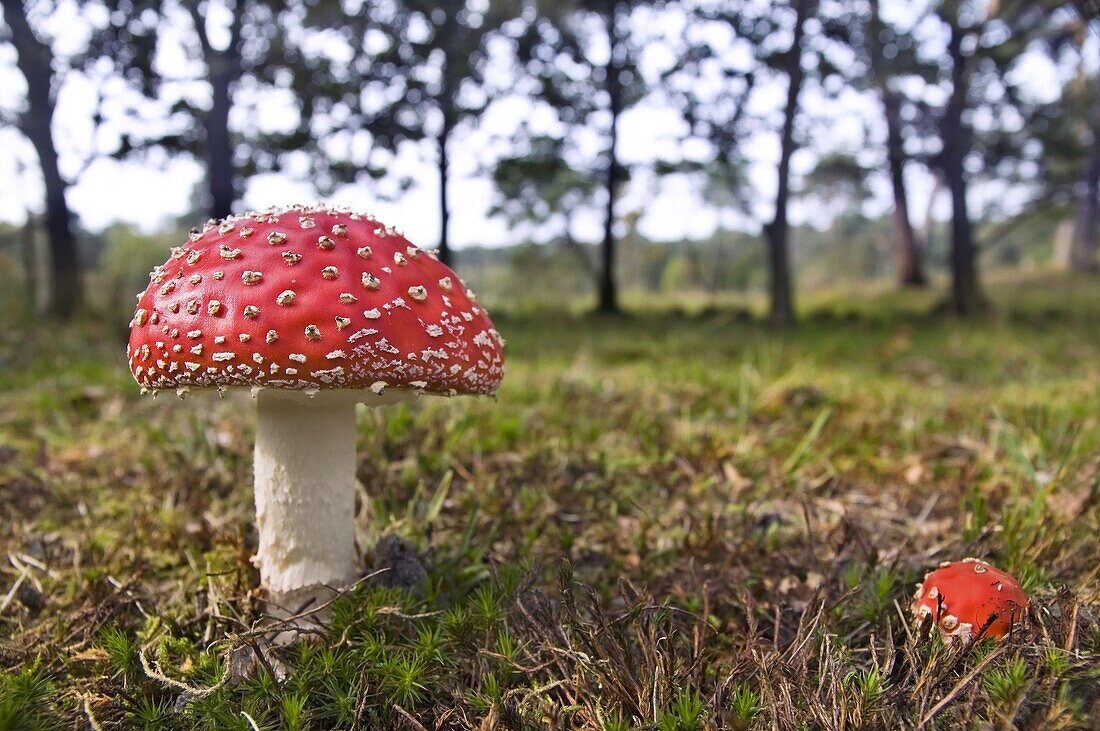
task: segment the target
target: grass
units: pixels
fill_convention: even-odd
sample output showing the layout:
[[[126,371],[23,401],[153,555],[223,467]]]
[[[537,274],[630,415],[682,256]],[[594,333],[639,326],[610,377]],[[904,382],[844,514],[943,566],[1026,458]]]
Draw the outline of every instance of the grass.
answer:
[[[498,728],[697,729],[964,727],[1092,728],[1100,714],[1100,503],[1100,286],[1086,280],[1030,279],[997,284],[993,312],[972,323],[935,319],[897,294],[876,296],[873,306],[825,298],[795,332],[778,335],[736,313],[710,309],[695,315],[655,310],[618,320],[549,313],[496,318],[508,342],[508,376],[498,400],[433,400],[360,415],[361,544],[370,548],[385,535],[426,578],[407,588],[366,581],[335,602],[324,636],[257,656],[264,634],[254,568],[250,480],[253,419],[249,398],[139,399],[121,357],[123,332],[83,327],[0,333],[0,537],[6,557],[0,619],[0,728],[207,729]],[[1018,575],[1034,600],[1023,627],[1010,641],[952,648],[910,621],[906,609],[915,583],[936,563],[973,554]],[[389,551],[367,551],[367,569],[385,568]]]

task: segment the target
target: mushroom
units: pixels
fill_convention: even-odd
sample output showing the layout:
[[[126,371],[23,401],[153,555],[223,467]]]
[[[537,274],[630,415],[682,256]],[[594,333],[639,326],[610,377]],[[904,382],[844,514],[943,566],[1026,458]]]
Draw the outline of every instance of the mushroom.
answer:
[[[448,286],[456,274],[432,256],[411,256],[404,267],[388,267],[383,264],[416,249],[400,234],[368,216],[330,208],[295,206],[211,221],[151,274],[150,286],[139,297],[126,352],[131,370],[144,393],[170,389],[181,395],[201,389],[249,388],[257,402],[254,480],[259,542],[253,561],[260,571],[262,586],[276,605],[290,606],[326,587],[340,587],[357,578],[360,564],[354,537],[356,403],[377,406],[411,399],[419,395],[494,394],[503,376],[503,341],[468,289]],[[376,259],[361,256],[364,249],[374,252]]]
[[[977,558],[967,558],[961,561],[942,563],[937,569],[927,574],[914,595],[912,610],[919,622],[930,616],[946,642],[968,641],[976,631],[979,639],[987,637],[1000,638],[1006,636],[1013,624],[1021,618],[1029,600],[1016,578]]]

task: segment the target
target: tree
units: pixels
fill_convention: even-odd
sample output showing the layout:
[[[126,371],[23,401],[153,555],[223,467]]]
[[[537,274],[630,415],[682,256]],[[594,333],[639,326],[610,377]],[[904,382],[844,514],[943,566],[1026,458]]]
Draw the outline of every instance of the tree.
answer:
[[[1089,36],[1100,37],[1100,19],[1082,13],[1052,25],[1042,39],[1046,52],[1056,59],[1068,58],[1077,72],[1063,87],[1056,103],[1042,106],[1028,120],[1028,125],[1044,146],[1043,182],[1048,197],[1075,201],[1077,209],[1067,251],[1055,253],[1063,258],[1062,264],[1072,271],[1088,273],[1100,270],[1097,257],[1100,222],[1100,70],[1089,69],[1087,54]],[[1081,2],[1081,11],[1087,10]]]
[[[248,110],[255,123],[238,130],[231,123],[232,110],[240,105],[241,86],[248,86],[248,99],[254,103],[279,89],[276,77],[284,82],[291,66],[284,43],[293,15],[283,0],[229,0],[216,6],[226,13],[212,14],[213,0],[194,2],[187,0],[108,0],[114,8],[101,43],[117,52],[106,54],[114,63],[114,72],[129,82],[161,118],[161,125],[127,126],[112,154],[118,158],[141,157],[154,150],[188,154],[202,161],[206,169],[206,206],[212,218],[228,217],[243,191],[243,178],[253,173],[279,169],[284,157],[304,142],[298,126],[288,130],[267,128],[253,108]],[[167,29],[190,30],[191,36],[184,34],[183,49],[203,71],[189,79],[176,78],[177,69],[168,69],[169,79],[151,61],[155,47],[167,41]],[[209,90],[209,101],[195,99],[194,85],[205,85]],[[299,121],[306,116],[299,111]]]
[[[623,24],[626,7],[625,2],[606,2],[594,3],[592,8],[601,17],[607,37],[609,51],[603,74],[608,101],[607,110],[609,115],[605,173],[605,210],[603,243],[601,247],[600,274],[597,298],[599,312],[614,312],[618,310],[618,290],[615,275],[615,259],[616,237],[614,229],[616,221],[616,200],[623,175],[619,160],[618,137],[620,118],[624,110],[626,85],[624,77],[627,63]]]
[[[984,171],[993,171],[999,180],[1010,182],[1029,155],[1027,142],[1030,138],[1026,129],[1015,130],[1001,122],[1026,107],[1015,85],[1008,80],[1008,72],[1044,25],[1048,9],[1027,0],[1006,0],[988,5],[964,0],[944,0],[933,11],[948,34],[940,81],[950,89],[946,103],[938,115],[936,125],[942,148],[934,162],[942,173],[952,204],[950,260],[951,286],[947,307],[954,315],[967,316],[979,310],[983,304],[978,272],[977,251],[968,199],[972,173],[967,170],[968,164]],[[976,110],[982,110],[991,122],[976,130],[968,120]]]
[[[503,214],[513,227],[521,223],[531,223],[537,226],[550,226],[561,232],[561,239],[566,248],[576,259],[597,290],[603,280],[601,269],[590,257],[586,247],[577,242],[572,233],[575,217],[594,197],[601,183],[596,177],[570,163],[564,139],[527,133],[520,135],[524,149],[495,161],[491,175],[498,198],[491,211],[491,215]]]
[[[787,327],[793,324],[795,319],[790,269],[788,207],[790,192],[790,160],[796,148],[794,132],[799,106],[798,99],[806,76],[802,54],[807,20],[817,12],[817,0],[790,0],[795,14],[793,37],[790,47],[780,65],[787,80],[788,87],[783,112],[783,123],[780,135],[780,155],[774,217],[764,228],[769,243],[770,285],[771,298],[770,320],[779,327]]]
[[[228,44],[218,48],[212,41],[206,27],[206,19],[200,11],[198,3],[182,3],[189,13],[198,39],[211,93],[211,107],[200,116],[205,137],[205,151],[211,217],[218,219],[230,216],[233,205],[241,191],[233,163],[234,149],[229,126],[229,117],[232,104],[232,88],[244,73],[242,43],[247,0],[235,0],[231,13]]]
[[[1085,107],[1089,110],[1086,120],[1090,138],[1090,150],[1081,188],[1081,198],[1075,234],[1071,265],[1074,270],[1094,273],[1100,270],[1100,265],[1097,261],[1097,253],[1100,249],[1100,71],[1096,71],[1084,84]],[[1100,37],[1100,22],[1097,18],[1098,9],[1095,1],[1077,0],[1077,4],[1081,11],[1083,20],[1088,18],[1091,10],[1092,21],[1084,20],[1081,38],[1091,31],[1092,35]]]
[[[924,268],[924,252],[927,243],[920,240],[914,230],[911,220],[905,174],[906,155],[905,151],[902,119],[903,95],[894,85],[894,76],[914,69],[915,61],[911,42],[905,35],[900,35],[882,19],[879,0],[869,0],[869,16],[866,23],[866,50],[870,75],[880,95],[887,134],[886,147],[887,166],[894,204],[893,212],[898,283],[902,286],[920,287],[928,284]]]
[[[559,129],[551,132],[533,132],[543,139],[523,139],[530,131],[524,127],[515,143],[534,157],[529,166],[539,170],[542,187],[554,188],[572,180],[572,191],[589,190],[573,174],[600,179],[602,190],[603,234],[595,273],[598,311],[611,314],[620,310],[616,272],[617,250],[618,197],[630,174],[619,158],[618,138],[621,115],[644,97],[647,88],[637,64],[643,45],[630,21],[638,7],[656,5],[642,0],[573,0],[565,3],[545,3],[540,14],[519,39],[517,50],[532,95],[554,112]],[[578,159],[579,136],[597,131],[604,151],[585,170],[585,161]],[[570,235],[567,215],[565,233],[567,241]],[[511,191],[497,186],[506,198]],[[515,157],[508,164],[520,164]]]
[[[849,45],[850,10],[845,3],[831,2],[823,13],[820,0],[791,0],[782,3],[748,2],[733,4],[709,0],[698,0],[690,6],[691,20],[682,62],[673,72],[669,83],[694,137],[709,142],[711,157],[702,163],[712,180],[724,181],[741,212],[751,217],[758,206],[744,172],[753,161],[753,143],[762,135],[776,135],[779,139],[779,158],[776,164],[777,179],[771,219],[762,225],[769,272],[770,320],[779,327],[791,326],[795,319],[788,212],[792,189],[791,159],[806,135],[800,128],[802,91],[811,85],[823,91],[829,78],[838,75],[837,49]],[[778,84],[785,86],[784,101],[778,112],[754,110],[753,98]]]
[[[465,2],[441,3],[430,0],[394,0],[388,3],[372,3],[339,19],[351,57],[347,67],[330,67],[350,80],[356,95],[348,95],[348,84],[332,89],[327,104],[338,103],[351,112],[346,123],[368,132],[373,146],[393,152],[404,141],[430,140],[434,146],[436,172],[438,176],[440,231],[438,256],[444,263],[453,264],[450,236],[451,209],[448,195],[451,182],[451,163],[455,133],[477,121],[494,98],[495,89],[486,76],[492,71],[491,42],[496,38],[506,38],[509,31],[524,24],[521,0],[494,0],[485,3]],[[333,25],[333,18],[346,10],[336,7],[326,16],[311,10],[307,26],[316,31]],[[357,176],[355,168],[339,167],[340,153],[322,149],[320,153],[333,159],[346,180]],[[360,87],[370,93],[358,95]]]
[[[127,135],[117,155],[142,154],[156,147],[194,155],[206,163],[209,207],[213,217],[228,215],[248,175],[291,168],[324,195],[344,183],[376,180],[388,174],[386,163],[404,141],[434,140],[440,183],[440,259],[450,261],[448,188],[450,173],[449,144],[456,129],[477,119],[491,100],[483,77],[489,65],[488,41],[515,18],[519,0],[496,0],[483,10],[473,4],[441,3],[413,0],[355,5],[332,0],[227,0],[216,22],[211,1],[191,3],[180,0],[147,0],[156,7],[159,28],[189,26],[193,36],[185,49],[205,70],[197,80],[210,87],[210,103],[198,102],[180,84],[166,85],[154,69],[119,68],[142,86],[171,123],[157,135],[141,129]],[[294,104],[294,113],[281,116],[280,125],[265,124],[262,116],[271,96]],[[234,129],[230,119],[234,107],[250,117],[253,123]],[[129,33],[134,18],[119,13],[115,31],[121,36]]]
[[[839,217],[853,213],[857,216],[860,205],[871,195],[867,185],[867,172],[853,155],[842,153],[827,153],[820,156],[814,168],[805,178],[806,191],[823,202],[834,220]]]
[[[1090,111],[1085,118],[1088,141],[1088,151],[1078,188],[1078,209],[1070,252],[1069,263],[1071,271],[1094,273],[1100,270],[1100,265],[1097,261],[1097,252],[1100,248],[1100,176],[1100,72],[1085,82],[1086,88],[1084,92],[1088,100],[1087,107]]]
[[[941,164],[952,205],[950,262],[952,275],[950,301],[951,310],[957,315],[968,315],[978,309],[981,302],[977,272],[976,253],[970,216],[967,207],[968,178],[964,166],[965,158],[970,152],[970,131],[964,123],[963,116],[968,106],[967,96],[971,70],[971,52],[966,49],[969,43],[977,43],[976,28],[961,23],[956,10],[945,16],[950,35],[947,46],[951,91],[940,122],[940,134],[943,146]]]
[[[64,69],[55,59],[49,40],[43,37],[33,28],[22,0],[0,0],[6,26],[4,39],[14,47],[17,65],[27,84],[26,106],[16,115],[15,125],[32,144],[37,155],[45,189],[45,221],[50,253],[50,311],[56,318],[67,319],[74,315],[82,302],[82,283],[78,247],[74,227],[74,216],[65,197],[70,183],[61,173],[53,125],[58,91]]]

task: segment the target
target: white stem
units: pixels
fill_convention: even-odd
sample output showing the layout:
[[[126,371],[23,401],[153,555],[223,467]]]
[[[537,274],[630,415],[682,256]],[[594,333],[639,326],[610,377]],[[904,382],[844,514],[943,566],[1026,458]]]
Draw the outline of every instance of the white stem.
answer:
[[[318,585],[343,586],[355,578],[358,560],[354,537],[355,461],[355,401],[347,398],[313,398],[300,393],[265,391],[258,393],[258,415],[255,446],[255,492],[259,545],[254,561],[260,569],[262,586],[275,596]]]

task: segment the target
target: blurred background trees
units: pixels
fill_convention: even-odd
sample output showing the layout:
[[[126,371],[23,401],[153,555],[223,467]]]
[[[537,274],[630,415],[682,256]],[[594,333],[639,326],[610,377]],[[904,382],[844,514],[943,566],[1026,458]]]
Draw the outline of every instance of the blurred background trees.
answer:
[[[903,108],[908,101],[899,87],[905,75],[924,77],[927,66],[922,67],[916,56],[916,45],[908,34],[897,29],[884,20],[880,0],[869,0],[866,18],[859,18],[865,27],[853,29],[854,47],[862,55],[860,71],[850,82],[857,85],[864,84],[876,90],[880,96],[886,133],[885,154],[891,188],[897,269],[897,280],[901,286],[923,287],[927,282],[924,259],[927,243],[919,236],[913,225],[905,170],[908,159]]]
[[[582,254],[580,261],[594,281],[599,312],[615,313],[620,309],[616,269],[619,218],[616,204],[630,173],[619,156],[619,128],[622,114],[645,98],[647,85],[639,66],[639,58],[647,43],[647,31],[639,24],[639,9],[656,9],[657,3],[640,0],[570,0],[529,6],[535,11],[517,45],[516,53],[523,91],[549,111],[557,129],[551,132],[521,124],[510,142],[519,153],[501,159],[494,179],[504,207],[515,219],[525,207],[528,218],[545,222],[550,212],[541,212],[540,197],[562,212],[560,232],[568,247],[578,252],[571,228],[577,207],[602,203],[602,237],[595,263]],[[587,141],[596,148],[587,156],[581,146]]]
[[[921,2],[813,0],[468,0],[449,4],[424,0],[1,0],[0,68],[13,92],[0,97],[0,126],[14,170],[33,191],[22,229],[5,229],[0,248],[27,284],[27,305],[66,319],[78,311],[86,292],[81,276],[139,261],[142,236],[123,226],[86,225],[94,196],[80,190],[84,174],[111,159],[163,170],[185,162],[204,171],[193,199],[196,214],[218,218],[270,198],[259,185],[276,178],[302,195],[404,202],[418,185],[435,190],[434,212],[440,256],[496,295],[514,300],[584,301],[607,313],[654,296],[749,302],[760,291],[775,325],[794,323],[796,290],[890,278],[906,288],[947,278],[945,309],[962,316],[982,309],[980,268],[1046,264],[1095,273],[1100,212],[1100,22],[1090,1],[931,0]],[[454,200],[466,201],[476,185],[488,216],[511,231],[499,246],[481,249],[467,222],[464,248],[454,248]],[[687,202],[663,230],[651,221],[672,194]],[[637,137],[652,119],[652,149],[639,149]],[[159,231],[171,241],[176,219],[165,213]],[[5,215],[20,218],[14,197]]]
[[[284,73],[289,58],[283,40],[290,12],[286,3],[240,0],[225,6],[206,6],[184,0],[108,0],[110,11],[102,35],[114,52],[103,54],[113,62],[113,71],[130,85],[136,96],[126,115],[156,119],[156,124],[126,125],[110,155],[154,161],[157,155],[187,155],[199,160],[206,170],[204,206],[211,218],[230,216],[244,189],[243,178],[258,171],[280,169],[280,153],[306,141],[309,135],[293,134],[299,131],[273,128],[263,122],[263,111],[256,107],[258,96],[275,95],[286,85]],[[182,58],[171,64],[153,62],[167,27],[178,33]],[[249,124],[231,126],[231,114],[240,110]]]
[[[82,288],[73,216],[66,197],[70,181],[61,173],[53,127],[57,100],[56,93],[61,81],[57,77],[66,73],[66,61],[56,57],[47,38],[43,39],[33,26],[28,8],[19,0],[4,0],[2,4],[6,25],[3,39],[14,48],[16,64],[26,86],[23,106],[4,116],[4,123],[15,127],[32,144],[39,163],[44,190],[45,226],[48,238],[51,282],[49,310],[56,317],[67,318],[73,315],[81,302]]]
[[[360,110],[361,126],[372,136],[373,142],[394,153],[403,141],[430,140],[438,188],[439,237],[436,243],[440,260],[453,265],[449,235],[450,217],[450,153],[456,131],[477,125],[482,114],[501,90],[503,74],[491,79],[494,63],[500,61],[501,50],[493,51],[493,42],[505,42],[525,24],[523,3],[516,0],[500,0],[485,4],[442,3],[425,0],[398,0],[382,3],[307,3],[310,32],[324,36],[333,28],[341,28],[340,42],[353,68],[335,78],[347,81],[333,85],[324,108],[331,111],[343,103]],[[361,87],[381,89],[383,102],[351,99]],[[345,152],[344,180],[356,180],[356,160]],[[306,78],[306,86],[317,85],[317,71]],[[306,60],[309,50],[304,48],[297,58]],[[341,158],[341,152],[329,149],[328,154]],[[376,177],[384,176],[384,171],[374,171]],[[317,12],[331,4],[327,13]]]

